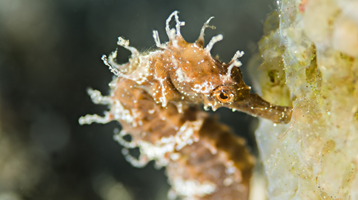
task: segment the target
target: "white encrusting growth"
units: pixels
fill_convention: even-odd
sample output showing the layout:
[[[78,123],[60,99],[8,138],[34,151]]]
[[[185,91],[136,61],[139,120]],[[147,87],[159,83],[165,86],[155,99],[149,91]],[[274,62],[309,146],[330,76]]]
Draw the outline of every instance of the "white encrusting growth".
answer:
[[[104,117],[95,114],[93,115],[88,114],[88,115],[80,117],[79,120],[79,124],[82,125],[86,124],[97,123],[104,124],[110,122],[112,119],[109,112],[105,112],[105,116],[102,116]]]
[[[151,71],[150,64],[151,64],[150,59],[162,51],[157,50],[145,55],[141,55],[134,47],[129,46],[129,41],[119,37],[118,44],[124,47],[132,52],[129,65],[128,63],[121,65],[117,64],[114,60],[117,56],[117,51],[112,52],[108,57],[105,55],[102,56],[102,59],[105,65],[108,66],[111,72],[118,77],[121,77],[132,80],[140,85],[147,81],[149,76],[153,75]],[[159,42],[157,45],[161,46],[165,49],[165,45],[160,44],[159,40],[155,42]]]
[[[206,51],[209,52],[210,52],[214,45],[216,43],[222,40],[223,40],[223,35],[221,34],[218,35],[213,37],[212,38],[209,42],[205,48]]]
[[[115,62],[114,60],[117,56],[117,53],[118,49],[115,50],[115,51],[111,53],[107,60],[108,64],[109,64],[113,67],[119,70],[120,70],[124,67],[123,66]],[[102,60],[107,58],[105,57],[103,57]]]
[[[174,190],[169,192],[169,198],[171,199],[175,199],[178,195],[186,197],[195,197],[193,196],[202,197],[211,194],[216,191],[217,185],[211,182],[207,181],[205,181],[201,183],[199,181],[191,179],[189,180],[185,180],[179,177],[176,177],[171,183]]]
[[[129,46],[129,40],[125,40],[124,38],[120,37],[118,37],[117,45],[121,46],[130,51],[131,51],[133,57],[134,56],[138,56],[139,54],[138,50],[135,47]]]
[[[109,67],[110,71],[114,74],[119,77],[126,77],[125,72],[129,71],[128,70],[127,68],[132,66],[122,65],[121,65],[115,62],[114,60],[117,56],[117,50],[110,54],[108,58],[107,57],[106,55],[103,55],[101,59],[102,59],[105,65]],[[121,46],[130,51],[131,51],[132,55],[131,54],[132,58],[136,58],[140,55],[138,51],[135,47],[129,46],[129,40],[125,40],[124,38],[120,37],[118,37],[117,45]]]
[[[114,139],[122,145],[123,145],[125,149],[122,152],[126,158],[126,160],[136,167],[144,167],[149,161],[154,160],[157,167],[162,167],[168,165],[169,159],[176,158],[164,156],[168,153],[173,153],[175,150],[178,151],[187,145],[191,145],[193,142],[197,142],[199,140],[195,134],[202,126],[203,120],[200,120],[191,122],[189,121],[183,124],[175,136],[163,137],[158,141],[154,144],[145,141],[138,138],[136,138],[130,142],[126,141],[123,137],[127,135],[128,133],[124,131],[118,132],[115,134]],[[139,147],[141,153],[138,159],[131,156],[128,149],[137,148],[135,147]]]
[[[234,55],[232,59],[231,58],[231,63],[228,68],[227,75],[229,77],[231,77],[231,72],[233,67],[240,67],[242,64],[240,60],[239,62],[238,58],[242,57],[244,54],[244,52],[239,50],[238,50]]]
[[[182,82],[190,82],[191,80],[183,71],[181,68],[178,68],[176,71],[177,77],[177,81]]]
[[[180,27],[180,26],[184,26],[185,24],[184,20],[183,22],[179,21],[178,12],[179,11],[175,11],[167,18],[166,22],[166,26],[165,29],[168,36],[170,40],[174,40],[176,35],[179,36],[181,36]],[[170,29],[170,25],[169,24],[173,16],[175,17],[176,23],[176,31],[174,29]],[[174,33],[176,32],[176,34]]]
[[[203,121],[204,120],[199,120],[195,121],[191,121],[193,122],[188,121],[183,124],[180,128],[177,134],[175,135],[174,140],[176,147],[174,148],[178,151],[187,145],[191,145],[193,142],[197,142],[198,140],[198,138],[193,134],[196,132],[198,132],[202,125]]]
[[[114,67],[109,63],[106,55],[102,55],[102,56],[101,58],[104,64],[109,67],[110,71],[115,75],[119,77],[122,77],[123,75],[118,69]]]
[[[166,96],[167,92],[166,94],[166,89],[164,85],[164,83],[166,80],[162,78],[158,79],[161,85],[161,91],[162,95],[159,99],[162,104],[162,107],[166,107],[168,102]]]
[[[92,100],[95,104],[100,104],[109,105],[111,106],[111,110],[107,112],[103,113],[106,115],[102,116],[96,115],[97,114],[91,115],[89,114],[85,116],[80,117],[79,120],[79,124],[83,125],[84,124],[90,124],[94,122],[97,123],[107,123],[113,120],[121,120],[135,127],[137,124],[134,119],[136,114],[135,112],[131,112],[127,109],[125,109],[121,103],[117,100],[113,100],[111,97],[107,96],[102,96],[101,92],[100,91],[89,88],[87,91],[90,96]]]
[[[215,86],[210,82],[206,81],[204,83],[200,84],[196,84],[195,83],[194,88],[192,88],[195,92],[199,93],[203,93],[204,94],[209,95],[214,88],[215,90]]]
[[[125,136],[130,134],[128,133],[127,132],[123,130],[119,131],[118,129],[115,129],[115,133],[113,137],[113,139],[119,143],[125,148],[134,148],[138,145],[137,144],[135,141],[131,141],[129,142],[124,139],[124,135]]]
[[[140,155],[138,159],[134,157],[130,154],[128,149],[127,148],[123,148],[122,150],[122,154],[126,157],[125,158],[127,161],[128,162],[132,164],[132,166],[139,168],[146,166],[146,164],[151,160],[148,160],[148,158],[142,155]]]
[[[117,50],[113,51],[108,57],[108,59],[106,55],[103,55],[101,58],[106,66],[108,66],[111,72],[115,75],[119,77],[126,77],[126,75],[125,75],[128,71],[132,66],[129,66],[126,64],[121,65],[115,62],[114,60],[117,56]],[[128,50],[131,51],[132,55],[131,56],[135,58],[139,56],[140,55],[137,49],[133,47],[129,46],[129,41],[121,37],[118,37],[118,41],[117,43],[118,45],[123,47]]]
[[[93,88],[89,88],[88,87],[87,92],[90,96],[91,100],[92,98],[93,103],[97,104],[101,104],[106,105],[112,104],[113,101],[110,97],[106,96],[102,96],[100,91],[96,90],[91,89]]]
[[[86,124],[90,124],[94,122],[97,123],[102,123],[102,124],[110,122],[112,120],[111,113],[106,111],[104,116],[95,115],[97,114],[91,115],[89,114],[85,116],[80,117],[79,120],[79,124],[83,125]],[[99,91],[88,88],[87,91],[92,100],[95,104],[101,104],[108,105],[112,104],[113,100],[109,98],[111,97],[104,96],[103,97]]]
[[[244,54],[244,52],[239,50],[234,54],[234,55],[232,59],[230,60],[233,61],[237,61],[237,59],[242,57]]]
[[[216,29],[216,27],[214,26],[209,25],[209,22],[214,18],[213,16],[209,18],[204,24],[202,28],[199,36],[198,39],[199,42],[203,42],[204,44],[204,37],[205,29],[207,28]]]
[[[153,36],[156,46],[159,48],[165,49],[166,47],[166,45],[165,44],[161,44],[158,31],[157,30],[153,30]]]
[[[111,108],[110,112],[112,113],[114,121],[115,120],[120,120],[126,122],[126,123],[131,125],[134,127],[136,127],[138,125],[136,121],[135,122],[136,115],[138,115],[135,110],[130,111],[130,110],[124,108],[122,104],[117,100],[115,100],[112,105]],[[141,122],[142,121],[138,121],[139,125]]]

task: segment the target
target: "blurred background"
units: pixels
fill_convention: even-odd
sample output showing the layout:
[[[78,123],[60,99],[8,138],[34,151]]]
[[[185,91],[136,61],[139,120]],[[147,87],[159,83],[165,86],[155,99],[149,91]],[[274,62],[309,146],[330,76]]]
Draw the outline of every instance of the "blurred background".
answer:
[[[151,162],[142,169],[134,168],[125,161],[121,153],[122,147],[113,140],[113,130],[121,127],[116,121],[105,125],[94,124],[83,126],[78,125],[78,117],[88,114],[102,114],[106,107],[93,104],[86,92],[86,88],[91,87],[108,94],[108,85],[113,76],[100,59],[103,54],[108,54],[116,48],[117,37],[122,36],[130,40],[131,45],[142,51],[154,46],[151,30],[158,29],[162,43],[168,40],[164,30],[165,20],[174,9],[180,11],[180,19],[187,24],[180,30],[187,42],[194,42],[198,36],[203,23],[211,16],[216,16],[211,24],[217,26],[216,30],[206,29],[206,43],[213,36],[220,33],[224,35],[224,40],[216,44],[212,51],[213,55],[219,54],[222,61],[229,61],[237,50],[245,50],[242,69],[247,85],[251,84],[247,77],[245,66],[253,53],[257,51],[256,44],[262,34],[262,24],[268,13],[276,7],[273,0],[186,0],[178,1],[142,0],[138,1],[122,0],[0,0],[0,200],[101,200],[167,200],[168,185],[164,169],[156,170]],[[230,126],[236,134],[245,138],[253,153],[257,155],[257,151],[253,132],[256,126],[256,119],[245,114],[220,108],[216,113],[221,121]],[[128,60],[129,52],[120,48],[118,61],[122,63]]]

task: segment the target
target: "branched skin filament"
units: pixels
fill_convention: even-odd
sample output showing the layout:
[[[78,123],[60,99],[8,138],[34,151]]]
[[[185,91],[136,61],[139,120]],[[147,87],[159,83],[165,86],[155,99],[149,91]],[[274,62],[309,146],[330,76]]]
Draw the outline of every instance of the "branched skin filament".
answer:
[[[125,147],[124,153],[127,160],[137,167],[144,166],[149,160],[155,160],[158,167],[167,166],[167,171],[173,190],[170,194],[173,198],[178,195],[189,198],[206,199],[225,199],[224,197],[235,199],[248,199],[249,183],[254,160],[245,148],[244,141],[233,135],[228,128],[220,124],[198,108],[201,103],[206,109],[210,107],[214,110],[220,107],[225,107],[269,119],[276,123],[286,123],[290,121],[292,109],[288,107],[274,106],[267,102],[257,95],[250,93],[250,87],[244,83],[240,69],[241,63],[238,59],[244,54],[238,50],[229,63],[224,63],[212,57],[210,52],[214,44],[223,39],[223,35],[216,35],[204,48],[204,32],[206,28],[216,28],[209,25],[211,18],[205,22],[197,41],[193,43],[186,42],[180,34],[180,27],[186,23],[179,21],[178,12],[174,11],[166,21],[166,32],[169,38],[167,43],[162,44],[157,31],[153,31],[154,40],[158,49],[154,51],[143,53],[138,52],[134,47],[129,46],[129,41],[120,37],[117,44],[131,51],[132,55],[128,63],[118,65],[115,61],[117,51],[101,58],[115,76],[110,84],[111,94],[107,97],[102,96],[99,91],[89,89],[88,92],[95,103],[109,105],[110,109],[103,118],[97,115],[87,115],[79,119],[80,124],[89,124],[93,122],[104,123],[114,120],[120,121],[123,130],[115,135],[115,139]],[[141,152],[140,158],[136,159],[131,156],[126,149],[139,147]],[[132,135],[132,142],[127,142],[122,137],[128,134]],[[169,23],[174,18],[176,22],[175,28],[170,28]],[[191,190],[187,188],[196,188]]]

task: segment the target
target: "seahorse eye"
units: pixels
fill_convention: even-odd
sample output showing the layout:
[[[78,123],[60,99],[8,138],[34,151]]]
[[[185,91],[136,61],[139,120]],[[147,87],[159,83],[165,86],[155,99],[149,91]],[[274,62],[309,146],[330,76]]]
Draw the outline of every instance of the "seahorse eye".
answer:
[[[233,93],[231,88],[228,86],[220,86],[214,90],[213,95],[216,99],[217,99],[222,103],[226,103],[224,104],[230,103],[234,101],[235,94]]]
[[[220,93],[220,99],[225,100],[228,98],[229,98],[227,94],[225,93]]]

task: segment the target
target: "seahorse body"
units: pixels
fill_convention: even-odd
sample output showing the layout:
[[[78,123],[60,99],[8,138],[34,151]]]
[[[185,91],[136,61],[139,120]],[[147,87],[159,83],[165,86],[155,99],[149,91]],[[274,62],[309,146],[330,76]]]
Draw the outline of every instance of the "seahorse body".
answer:
[[[286,123],[290,120],[291,108],[287,107],[274,106],[265,101],[255,94],[250,94],[250,88],[243,82],[241,72],[238,67],[242,64],[237,59],[242,56],[243,52],[238,51],[229,63],[223,63],[211,57],[210,51],[214,44],[222,39],[222,35],[215,36],[204,48],[204,32],[208,25],[211,18],[204,24],[199,37],[195,43],[187,43],[180,34],[180,27],[185,23],[180,21],[176,11],[169,16],[166,22],[166,31],[170,41],[165,44],[160,43],[157,31],[153,31],[154,40],[158,49],[150,52],[140,53],[123,38],[119,38],[118,44],[131,51],[132,55],[128,63],[120,65],[114,61],[117,55],[116,50],[108,57],[102,56],[104,62],[116,76],[110,84],[111,92],[110,96],[102,96],[99,91],[89,89],[89,93],[96,104],[109,104],[110,110],[102,117],[95,115],[87,115],[79,119],[80,124],[89,124],[93,122],[104,123],[114,120],[120,121],[123,130],[115,135],[115,139],[125,147],[123,152],[129,162],[138,167],[143,166],[151,160],[155,160],[157,167],[166,166],[169,180],[172,185],[171,197],[180,196],[190,199],[248,199],[249,183],[254,160],[245,147],[244,140],[234,136],[226,126],[220,124],[206,113],[200,110],[198,105],[204,104],[204,108],[210,107],[214,110],[222,106],[270,119],[278,123]],[[134,158],[128,153],[127,148],[139,147],[141,154],[138,160]],[[169,23],[174,16],[176,21],[176,28],[170,29]],[[129,133],[132,137],[132,141],[128,142],[122,138]]]

